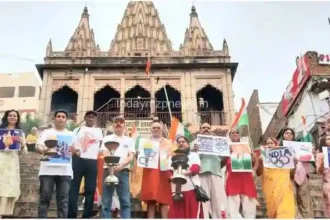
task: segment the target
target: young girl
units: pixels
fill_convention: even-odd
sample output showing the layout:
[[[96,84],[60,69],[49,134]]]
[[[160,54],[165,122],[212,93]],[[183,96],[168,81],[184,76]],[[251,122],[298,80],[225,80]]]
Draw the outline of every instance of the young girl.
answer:
[[[258,168],[256,172],[258,176],[262,175],[262,187],[267,209],[267,214],[268,218],[278,218],[295,219],[295,203],[294,199],[293,188],[290,177],[290,169],[268,168],[263,167],[263,158],[259,158]],[[266,142],[266,149],[276,149],[278,146],[278,141],[274,138],[268,138]]]
[[[317,173],[323,175],[323,187],[324,205],[325,203],[324,212],[325,218],[329,218],[330,216],[330,169],[324,167],[324,155],[322,149],[322,147],[330,147],[330,135],[328,134],[320,140],[320,150],[319,148],[320,153],[317,154],[316,159],[316,165]]]

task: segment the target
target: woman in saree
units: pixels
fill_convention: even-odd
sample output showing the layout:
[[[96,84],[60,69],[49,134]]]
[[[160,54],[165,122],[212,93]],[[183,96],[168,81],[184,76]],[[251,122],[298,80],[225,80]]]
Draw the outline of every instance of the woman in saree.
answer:
[[[320,143],[320,150],[319,148],[320,153],[317,154],[316,159],[316,167],[317,173],[323,175],[323,186],[324,208],[324,214],[325,218],[330,218],[330,169],[324,167],[324,153],[326,154],[329,152],[323,152],[322,146],[323,147],[325,147],[330,148],[330,134],[328,134],[321,138]]]
[[[256,173],[258,176],[262,175],[262,187],[267,209],[267,218],[279,218],[294,219],[296,214],[295,201],[293,192],[293,188],[290,177],[290,169],[269,168],[263,167],[263,159],[264,158],[260,157]],[[278,146],[278,141],[274,138],[268,138],[266,142],[266,149],[276,149]]]
[[[311,189],[309,181],[309,173],[315,172],[315,168],[310,162],[304,162],[296,161],[296,168],[293,170],[291,170],[291,175],[294,193],[296,200],[296,218],[314,218],[313,204],[312,202]],[[295,141],[295,133],[293,129],[289,128],[285,128],[282,134],[282,140],[287,141]]]
[[[20,195],[20,172],[19,159],[18,152],[14,150],[2,150],[0,153],[0,171],[1,175],[0,182],[0,216],[8,216],[13,215],[15,202],[17,201]],[[20,129],[20,116],[18,112],[14,110],[9,110],[5,112],[1,122],[0,129],[7,129],[9,130]],[[25,136],[23,132],[22,132],[20,137],[19,135],[17,141],[21,143],[21,150],[27,152],[25,145]],[[13,142],[13,136],[9,136],[7,140]],[[5,137],[0,140],[5,142]]]

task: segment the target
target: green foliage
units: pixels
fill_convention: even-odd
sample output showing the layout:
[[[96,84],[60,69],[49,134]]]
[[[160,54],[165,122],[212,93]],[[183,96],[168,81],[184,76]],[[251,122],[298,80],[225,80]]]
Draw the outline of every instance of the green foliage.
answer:
[[[76,128],[80,126],[73,121],[68,121],[66,127],[66,129],[70,130],[71,131],[72,131]]]
[[[23,130],[25,134],[29,134],[31,130],[33,127],[37,127],[37,128],[42,124],[42,120],[41,119],[36,117],[34,118],[29,114],[30,113],[26,114],[24,118],[22,118],[21,123],[22,130]]]

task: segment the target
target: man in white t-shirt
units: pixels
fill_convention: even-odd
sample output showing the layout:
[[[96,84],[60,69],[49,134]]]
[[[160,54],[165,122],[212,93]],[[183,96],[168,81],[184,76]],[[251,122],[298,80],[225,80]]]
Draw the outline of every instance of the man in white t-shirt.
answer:
[[[119,146],[116,150],[114,154],[116,156],[120,156],[120,160],[118,165],[114,169],[114,174],[119,180],[119,184],[115,186],[116,187],[103,183],[102,202],[102,218],[111,218],[111,209],[114,190],[116,189],[117,194],[120,202],[120,212],[121,218],[127,219],[131,217],[130,189],[129,178],[130,167],[130,163],[133,159],[135,151],[135,146],[133,140],[127,136],[124,135],[125,127],[125,119],[119,116],[113,119],[114,125],[114,133],[106,136],[103,140],[101,149],[104,155],[109,155],[110,152],[106,149],[104,143],[111,142],[118,142]],[[103,180],[109,175],[109,171],[107,166],[105,164],[104,169],[104,173]]]
[[[47,161],[41,161],[40,164],[39,176],[40,184],[40,193],[38,211],[38,218],[47,218],[47,214],[54,188],[56,185],[57,207],[58,218],[67,218],[68,210],[68,200],[71,181],[73,175],[72,166],[71,154],[80,154],[80,149],[74,149],[72,146],[72,132],[65,128],[67,121],[68,113],[64,110],[57,110],[54,115],[54,128],[50,128],[43,131],[36,144],[36,151],[44,155],[48,150],[44,141],[57,139],[58,143],[56,150],[59,155]]]
[[[70,193],[69,198],[69,209],[68,218],[77,218],[77,206],[79,194],[80,185],[83,177],[84,177],[84,198],[85,196],[84,210],[82,218],[91,218],[93,215],[93,211],[94,197],[96,188],[97,170],[97,159],[100,148],[100,143],[103,138],[103,134],[100,128],[95,127],[97,118],[97,113],[94,111],[87,111],[84,118],[85,122],[85,125],[77,128],[73,131],[73,146],[82,150],[80,156],[72,156],[73,179],[71,183]]]

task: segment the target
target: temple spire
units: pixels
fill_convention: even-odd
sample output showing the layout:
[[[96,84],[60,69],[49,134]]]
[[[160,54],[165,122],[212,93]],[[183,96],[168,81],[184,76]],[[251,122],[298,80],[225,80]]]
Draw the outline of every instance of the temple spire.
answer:
[[[157,11],[152,1],[130,1],[128,4],[121,22],[118,26],[115,36],[111,43],[109,52],[110,56],[161,56],[172,51],[171,41],[168,39],[164,25],[161,22]]]
[[[228,45],[226,39],[223,40],[223,45],[222,52],[224,56],[229,56],[229,50]]]
[[[52,56],[52,51],[53,53],[52,47],[52,43],[51,39],[50,39],[47,45],[46,52],[46,57],[48,57]]]
[[[200,23],[196,9],[197,8],[193,5],[191,9],[190,18],[190,24],[188,29],[186,29],[183,46],[181,51],[182,51],[185,56],[195,56],[200,55],[202,56],[207,55],[214,51],[211,43],[210,43],[208,38],[205,32]]]
[[[66,48],[65,51],[68,56],[77,57],[89,57],[96,56],[96,55],[99,51],[99,50],[96,45],[95,40],[93,29],[90,29],[88,8],[84,6],[84,9],[82,13],[80,21]]]

